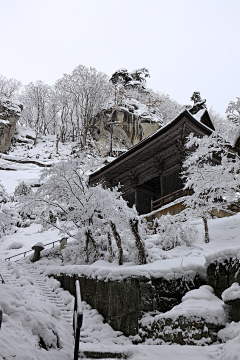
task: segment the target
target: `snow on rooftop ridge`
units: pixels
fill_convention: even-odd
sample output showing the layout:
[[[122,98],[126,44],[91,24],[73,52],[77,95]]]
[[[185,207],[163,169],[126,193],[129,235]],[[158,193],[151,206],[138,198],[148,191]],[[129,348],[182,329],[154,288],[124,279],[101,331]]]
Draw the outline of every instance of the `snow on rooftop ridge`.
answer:
[[[196,114],[192,115],[194,118],[200,122],[201,122],[202,117],[206,111],[206,109],[203,109],[199,110]]]
[[[239,283],[235,282],[227,289],[222,293],[222,300],[225,302],[234,300],[239,299],[240,299],[240,288]]]

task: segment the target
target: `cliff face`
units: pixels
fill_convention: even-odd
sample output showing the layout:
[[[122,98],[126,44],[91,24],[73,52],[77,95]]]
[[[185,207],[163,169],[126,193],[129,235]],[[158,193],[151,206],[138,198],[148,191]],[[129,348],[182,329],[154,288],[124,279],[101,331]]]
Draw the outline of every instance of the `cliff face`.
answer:
[[[5,100],[0,100],[0,153],[6,153],[8,152],[10,147],[11,139],[15,130],[16,124],[21,115],[22,109],[23,109],[22,105],[18,103],[8,99],[3,99]]]
[[[129,148],[136,144],[159,129],[160,127],[159,123],[152,120],[150,116],[146,117],[140,116],[123,109],[119,110],[116,110],[109,114],[108,115],[108,111],[104,110],[98,115],[98,120],[94,130],[94,138],[98,141],[102,143],[106,143],[106,149],[110,148],[109,147],[109,142],[111,127],[108,122],[114,122],[113,129],[113,142],[123,146],[124,147]]]

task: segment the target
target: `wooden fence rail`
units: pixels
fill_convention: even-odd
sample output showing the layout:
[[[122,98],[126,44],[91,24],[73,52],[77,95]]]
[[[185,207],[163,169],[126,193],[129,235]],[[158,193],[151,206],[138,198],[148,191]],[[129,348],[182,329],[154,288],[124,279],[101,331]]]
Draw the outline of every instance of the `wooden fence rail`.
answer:
[[[25,258],[26,254],[27,253],[35,251],[31,249],[32,250],[28,250],[12,256],[5,258],[5,261],[8,261],[12,258],[22,255],[24,255]],[[52,248],[54,248],[54,244],[59,242],[60,243],[62,239],[59,240],[58,240],[45,244],[44,243],[44,247],[49,246],[47,245],[52,245]],[[17,260],[15,261],[20,261],[18,260]]]
[[[181,189],[176,191],[161,198],[153,201],[151,201],[151,211],[153,211],[177,199],[178,198],[185,196],[190,195],[193,193],[193,190],[189,189],[184,190],[183,188]]]

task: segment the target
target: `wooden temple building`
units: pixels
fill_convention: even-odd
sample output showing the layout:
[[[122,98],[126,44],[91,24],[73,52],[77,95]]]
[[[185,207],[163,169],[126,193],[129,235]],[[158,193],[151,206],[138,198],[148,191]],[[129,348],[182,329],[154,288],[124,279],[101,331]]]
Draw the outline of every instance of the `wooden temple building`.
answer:
[[[120,183],[122,187],[123,196],[130,206],[136,205],[136,208],[139,214],[146,214],[186,194],[183,190],[183,184],[181,178],[182,163],[185,156],[185,148],[184,144],[187,136],[191,133],[198,136],[210,135],[214,129],[208,113],[206,109],[202,109],[193,116],[194,110],[185,110],[177,116],[174,120],[134,146],[128,151],[104,167],[90,175],[90,186],[103,181],[110,187],[118,185]]]

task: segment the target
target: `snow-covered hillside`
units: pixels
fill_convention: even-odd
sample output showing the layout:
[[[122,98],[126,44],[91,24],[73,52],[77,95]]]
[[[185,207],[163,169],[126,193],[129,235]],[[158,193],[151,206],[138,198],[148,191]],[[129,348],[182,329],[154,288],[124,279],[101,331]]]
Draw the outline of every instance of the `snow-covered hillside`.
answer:
[[[206,279],[206,259],[211,259],[218,254],[219,258],[232,254],[240,254],[240,214],[230,217],[209,220],[209,229],[210,241],[207,245],[204,240],[204,232],[202,220],[193,219],[191,225],[196,227],[195,237],[190,244],[182,244],[169,250],[165,250],[159,246],[159,235],[146,235],[146,247],[151,255],[151,262],[145,265],[137,265],[133,263],[126,262],[120,267],[115,260],[111,263],[105,260],[99,260],[91,265],[65,265],[60,258],[47,257],[32,265],[27,256],[25,260],[22,256],[14,258],[9,262],[4,262],[5,258],[27,251],[37,242],[48,243],[61,239],[57,229],[41,231],[41,224],[35,224],[32,220],[30,226],[18,228],[16,232],[0,237],[0,272],[6,279],[6,284],[0,284],[0,307],[3,311],[3,321],[0,333],[0,360],[16,359],[21,360],[50,359],[72,359],[73,353],[73,338],[71,328],[62,315],[61,310],[55,303],[48,300],[35,280],[33,273],[37,274],[43,279],[44,285],[49,287],[66,310],[72,310],[72,298],[70,294],[60,289],[59,284],[56,280],[50,280],[43,274],[59,272],[84,274],[94,278],[119,280],[132,275],[151,277],[175,278],[185,275],[193,277],[198,273]],[[240,359],[240,324],[232,322],[219,332],[219,337],[224,343],[202,347],[171,345],[132,345],[131,341],[120,333],[113,330],[95,310],[84,304],[84,321],[81,344],[82,350],[97,349],[106,350],[113,349],[126,352],[133,360],[152,359],[194,359],[199,360],[210,359],[235,360]],[[39,138],[35,147],[31,138],[25,143],[17,141],[8,156],[3,155],[0,159],[0,179],[8,194],[12,195],[17,185],[23,181],[29,184],[38,184],[43,164],[50,165],[69,158],[72,150],[72,144],[59,145],[59,156],[56,152],[56,143],[53,136]],[[198,293],[197,298],[201,305],[198,310],[206,313],[209,300],[214,308],[214,297],[206,290]],[[175,311],[184,311],[187,303],[192,309],[197,306],[196,299],[191,293]],[[217,306],[222,306],[223,302],[218,299]],[[25,134],[19,134],[22,139],[26,139]],[[22,258],[16,264],[13,260]]]

